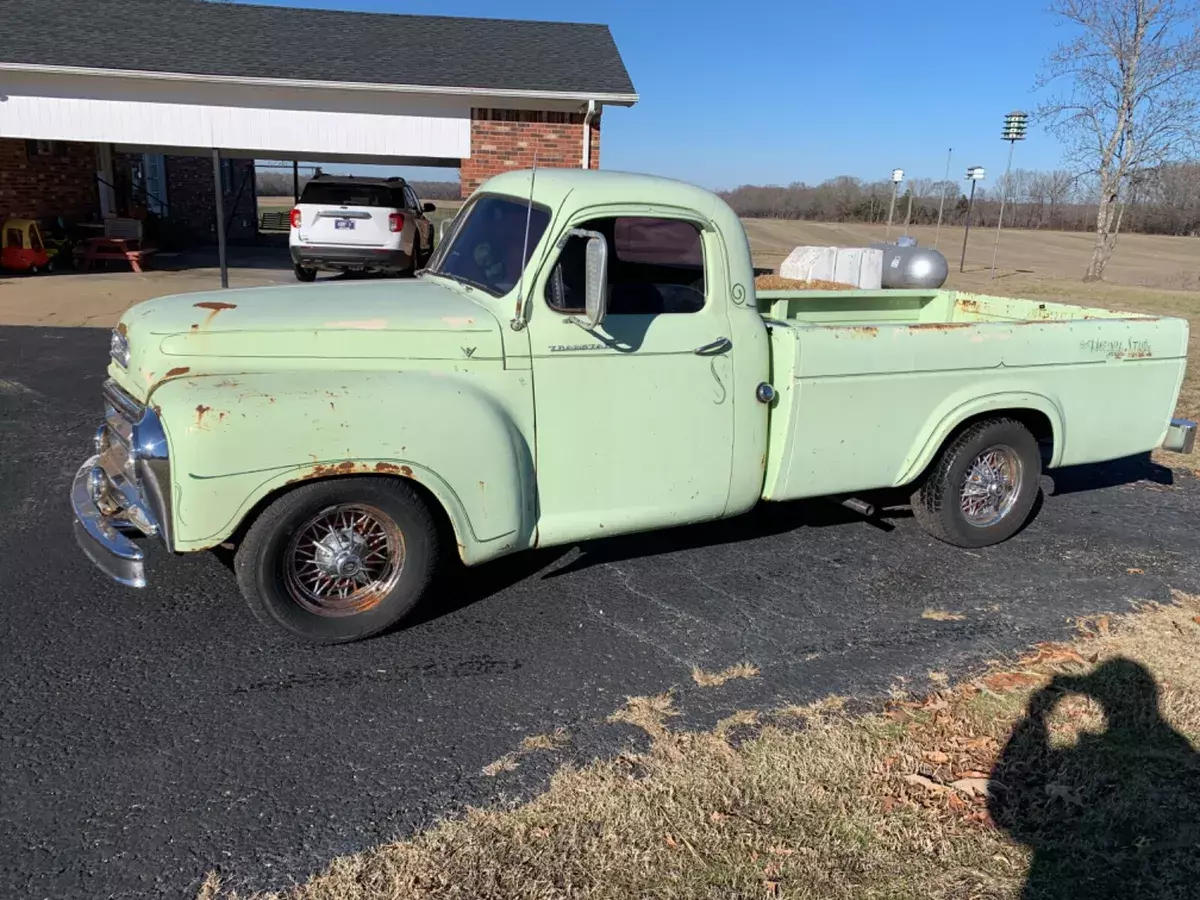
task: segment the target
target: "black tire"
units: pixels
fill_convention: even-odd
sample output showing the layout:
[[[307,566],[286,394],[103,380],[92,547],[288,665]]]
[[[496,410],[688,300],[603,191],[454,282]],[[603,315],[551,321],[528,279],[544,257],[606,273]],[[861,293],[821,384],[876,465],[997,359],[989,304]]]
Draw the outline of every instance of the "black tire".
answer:
[[[1008,418],[997,418],[979,422],[965,429],[945,447],[911,497],[914,516],[923,529],[933,537],[955,546],[975,548],[996,544],[1008,539],[1027,522],[1040,489],[1041,455],[1037,440],[1021,422]],[[1012,472],[1018,468],[1015,488],[1004,495],[1003,483],[996,489],[1001,496],[981,498],[976,492],[974,502],[966,495],[968,470],[986,453],[992,453],[991,461],[1000,460],[1000,466],[983,466],[986,471]],[[972,481],[974,491],[988,491],[986,479]],[[964,505],[977,507],[970,514]]]
[[[236,553],[234,567],[241,591],[255,616],[265,624],[278,626],[307,641],[328,644],[359,640],[381,632],[397,624],[415,608],[431,584],[441,562],[439,530],[430,509],[414,489],[398,479],[355,477],[320,481],[297,488],[274,501],[254,520]],[[309,534],[324,534],[324,518],[336,510],[361,511],[381,523],[386,534],[394,525],[399,539],[386,538],[386,547],[399,546],[401,553],[392,555],[391,568],[378,579],[355,589],[348,599],[334,596],[315,600],[294,573],[306,570],[296,564],[317,543],[305,543]],[[347,544],[365,533],[374,536],[369,528],[340,531]],[[364,537],[361,548],[370,548]]]
[[[317,274],[317,270],[313,268],[306,268],[296,264],[294,267],[295,276],[299,282],[310,283],[314,281]]]

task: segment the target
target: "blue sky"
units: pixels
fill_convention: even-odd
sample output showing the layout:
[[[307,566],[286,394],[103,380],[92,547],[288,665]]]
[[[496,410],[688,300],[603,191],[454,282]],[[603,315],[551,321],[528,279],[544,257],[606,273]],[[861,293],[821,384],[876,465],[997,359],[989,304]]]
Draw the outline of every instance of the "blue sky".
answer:
[[[1033,82],[1045,56],[1061,36],[1042,0],[1007,0],[1000,14],[949,0],[930,0],[918,5],[878,0],[833,3],[808,0],[596,0],[576,5],[554,0],[510,0],[502,5],[472,0],[257,0],[275,5],[383,12],[598,22],[609,24],[642,101],[631,109],[609,108],[603,118],[602,166],[609,168],[665,174],[717,189],[745,183],[817,182],[844,173],[874,180],[901,166],[910,177],[943,177],[948,148],[954,147],[951,177],[961,179],[967,164],[987,167],[989,184],[1003,172],[1009,146],[999,138],[1003,115],[1013,108],[1034,108]],[[1014,167],[1051,169],[1060,163],[1061,148],[1051,135],[1031,127],[1029,139],[1016,148]],[[425,170],[424,175],[445,179],[447,171]]]

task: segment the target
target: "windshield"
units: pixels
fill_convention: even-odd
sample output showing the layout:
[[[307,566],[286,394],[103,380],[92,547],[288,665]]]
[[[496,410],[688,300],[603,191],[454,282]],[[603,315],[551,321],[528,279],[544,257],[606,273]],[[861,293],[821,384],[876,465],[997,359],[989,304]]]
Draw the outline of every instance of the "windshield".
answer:
[[[535,203],[530,210],[529,200],[496,195],[481,195],[459,213],[432,259],[428,270],[431,274],[442,275],[482,289],[495,296],[502,296],[514,288],[528,260],[541,238],[549,222],[550,210]],[[522,260],[522,250],[526,243],[525,237],[527,214],[529,222],[528,248]]]

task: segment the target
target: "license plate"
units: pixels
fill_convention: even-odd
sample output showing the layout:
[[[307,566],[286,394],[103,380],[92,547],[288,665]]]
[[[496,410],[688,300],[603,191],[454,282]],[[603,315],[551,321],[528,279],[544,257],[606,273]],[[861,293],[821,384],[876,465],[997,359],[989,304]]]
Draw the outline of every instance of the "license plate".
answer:
[[[351,219],[340,218],[335,220],[335,230],[355,230],[355,220]]]

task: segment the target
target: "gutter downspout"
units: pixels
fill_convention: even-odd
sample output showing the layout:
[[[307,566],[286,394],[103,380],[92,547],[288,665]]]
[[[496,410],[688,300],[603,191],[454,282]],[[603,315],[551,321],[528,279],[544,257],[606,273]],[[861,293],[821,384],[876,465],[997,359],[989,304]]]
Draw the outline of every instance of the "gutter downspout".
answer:
[[[591,157],[591,147],[590,134],[591,124],[598,112],[597,102],[593,99],[588,101],[588,105],[587,110],[584,116],[583,127],[582,162],[582,168],[586,170],[590,169]]]

